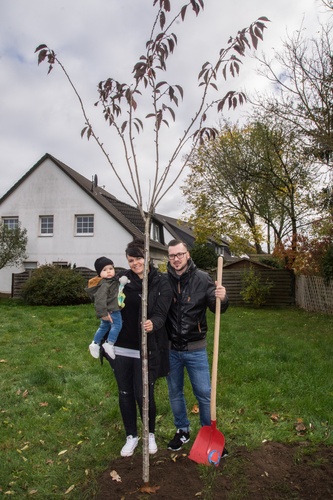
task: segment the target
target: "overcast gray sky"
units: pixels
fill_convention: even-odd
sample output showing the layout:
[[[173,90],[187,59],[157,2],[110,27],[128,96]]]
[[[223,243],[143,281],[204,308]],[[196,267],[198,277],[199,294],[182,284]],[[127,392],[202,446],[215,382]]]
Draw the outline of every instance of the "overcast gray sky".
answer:
[[[42,42],[53,48],[70,74],[87,107],[88,112],[98,126],[102,125],[93,104],[97,99],[96,86],[100,80],[112,77],[121,81],[130,82],[131,70],[144,50],[156,12],[151,0],[0,0],[0,198],[46,153],[50,153],[88,178],[98,174],[99,184],[123,201],[129,201],[95,143],[80,139],[80,133],[84,123],[77,100],[59,68],[55,68],[48,76],[46,63],[38,67],[35,49]],[[195,104],[196,76],[205,60],[214,60],[214,56],[221,47],[225,47],[229,38],[262,15],[271,19],[258,52],[268,54],[282,46],[282,38],[303,26],[310,35],[316,32],[320,21],[325,22],[328,18],[320,0],[205,0],[205,9],[197,18],[192,14],[187,16],[186,22],[177,26],[178,44],[176,55],[169,58],[172,72],[172,83],[178,83],[184,87],[185,95],[184,102],[177,114],[178,120],[175,130],[170,130],[163,143],[165,158],[173,150],[179,135],[191,117]],[[251,91],[264,88],[269,83],[255,73],[255,60],[246,57],[239,78],[229,79],[223,90],[235,89]],[[183,204],[178,187],[173,189],[158,207],[156,211],[176,217],[182,214]],[[143,192],[148,194],[150,173],[153,168],[153,158],[144,142],[141,154]],[[124,168],[119,148],[109,137],[109,131],[103,128],[101,135],[119,169]],[[171,5],[183,5],[185,1],[171,0]]]

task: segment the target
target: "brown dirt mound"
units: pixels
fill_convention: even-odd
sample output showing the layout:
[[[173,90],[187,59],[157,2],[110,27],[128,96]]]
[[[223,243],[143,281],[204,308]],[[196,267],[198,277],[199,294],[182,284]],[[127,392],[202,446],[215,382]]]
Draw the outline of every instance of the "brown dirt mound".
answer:
[[[142,486],[142,455],[138,451],[130,458],[120,458],[114,461],[98,480],[98,493],[94,496],[94,500],[131,500],[152,498],[169,500],[200,499],[210,500],[231,499],[272,500],[280,499],[287,500],[295,499],[302,500],[324,500],[333,499],[333,447],[319,446],[315,447],[305,443],[295,445],[268,442],[252,452],[243,447],[235,450],[226,458],[221,460],[219,467],[198,465],[187,457],[189,450],[173,453],[167,450],[159,450],[156,455],[150,457],[149,484],[153,489],[150,493],[139,491]],[[121,481],[111,478],[116,475]]]

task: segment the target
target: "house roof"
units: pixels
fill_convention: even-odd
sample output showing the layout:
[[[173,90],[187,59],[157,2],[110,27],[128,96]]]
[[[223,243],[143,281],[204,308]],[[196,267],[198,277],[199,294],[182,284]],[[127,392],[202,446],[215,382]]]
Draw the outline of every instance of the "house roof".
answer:
[[[122,226],[131,234],[133,238],[142,238],[144,233],[144,224],[139,209],[122,202],[104,189],[80,174],[47,152],[18,182],[14,184],[11,188],[0,200],[0,204],[18,188],[45,160],[49,159],[69,177],[74,182],[91,197]],[[165,246],[158,242],[151,240],[150,245],[155,248],[165,250]]]
[[[265,264],[254,259],[248,258],[237,258],[232,260],[225,263],[224,266],[229,268],[234,267],[248,267],[252,266],[260,268],[272,269],[276,269],[271,266]]]
[[[49,159],[60,169],[88,195],[92,198],[108,213],[135,238],[142,238],[144,234],[144,222],[141,216],[139,209],[121,201],[100,186],[93,180],[89,180],[50,154],[46,153],[11,189],[0,199],[0,204],[24,182],[44,161]],[[190,227],[177,219],[161,214],[154,214],[152,220],[156,223],[164,226],[169,233],[176,239],[183,240],[191,249],[195,239],[194,233]],[[156,249],[165,251],[165,246],[168,242],[162,241],[161,243],[150,239],[150,246]],[[225,241],[222,245],[229,246]]]
[[[174,218],[159,214],[155,214],[154,217],[155,220],[163,225],[169,233],[173,235],[174,239],[178,239],[185,242],[189,248],[191,248],[195,239],[193,232],[188,225],[187,226],[179,220]],[[166,244],[169,242],[165,242]]]

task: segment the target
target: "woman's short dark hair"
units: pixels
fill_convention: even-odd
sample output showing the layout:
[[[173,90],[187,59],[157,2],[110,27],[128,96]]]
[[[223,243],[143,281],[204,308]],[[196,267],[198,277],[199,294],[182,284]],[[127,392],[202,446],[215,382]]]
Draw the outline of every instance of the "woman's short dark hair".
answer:
[[[144,258],[144,241],[141,239],[135,239],[129,243],[128,244],[125,251],[126,255],[126,256],[140,258]]]

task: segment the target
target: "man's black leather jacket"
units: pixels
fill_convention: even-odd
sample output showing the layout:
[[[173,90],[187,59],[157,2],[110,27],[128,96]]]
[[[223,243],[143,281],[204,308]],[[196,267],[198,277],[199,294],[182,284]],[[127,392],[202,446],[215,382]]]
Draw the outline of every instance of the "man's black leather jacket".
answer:
[[[213,312],[215,312],[216,301],[215,292],[215,285],[208,273],[198,269],[195,265],[192,259],[188,259],[188,269],[179,277],[168,263],[168,276],[173,292],[173,298],[166,322],[166,326],[169,340],[171,344],[171,349],[181,351],[198,349],[206,346],[206,339],[207,328],[206,311],[207,307]],[[227,296],[221,304],[221,313],[226,311],[228,304]]]

